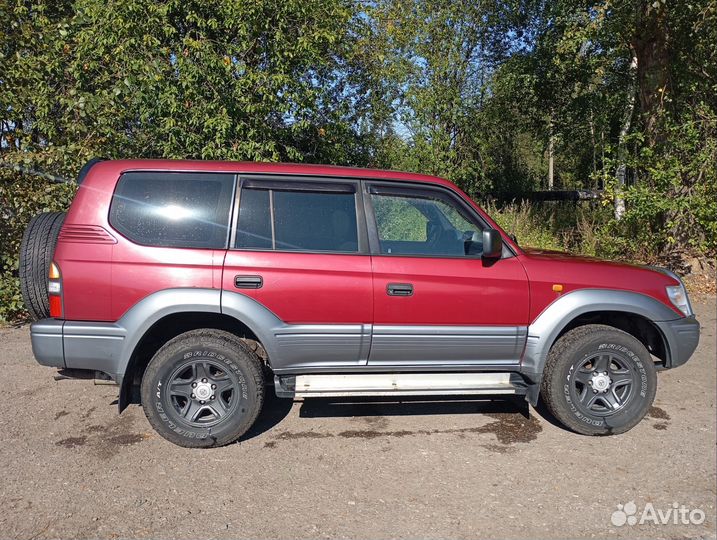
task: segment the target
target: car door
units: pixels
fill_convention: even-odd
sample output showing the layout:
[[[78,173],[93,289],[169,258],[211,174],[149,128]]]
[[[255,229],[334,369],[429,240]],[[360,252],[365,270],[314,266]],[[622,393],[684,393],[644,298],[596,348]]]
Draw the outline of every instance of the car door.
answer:
[[[528,280],[523,267],[507,247],[499,260],[482,259],[482,230],[488,226],[476,211],[450,189],[431,186],[413,186],[395,183],[365,183],[365,197],[372,256],[374,307],[374,321],[369,366],[426,369],[451,369],[468,366],[496,369],[519,364],[527,333],[529,302]]]
[[[275,355],[270,360],[276,372],[366,365],[368,356],[373,305],[372,277],[363,207],[358,182],[327,178],[243,177],[238,194],[238,212],[232,240],[225,258],[222,280],[223,291],[249,296],[281,321],[274,330]]]

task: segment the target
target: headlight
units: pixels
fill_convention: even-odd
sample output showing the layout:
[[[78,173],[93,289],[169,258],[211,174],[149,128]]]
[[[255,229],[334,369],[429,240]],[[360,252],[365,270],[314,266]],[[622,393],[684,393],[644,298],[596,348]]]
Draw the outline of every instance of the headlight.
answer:
[[[679,309],[685,316],[690,316],[693,314],[687,293],[683,284],[673,286],[667,286],[666,291],[669,298],[673,305]]]
[[[672,304],[682,312],[686,316],[691,316],[693,313],[687,293],[681,279],[673,272],[665,268],[653,266],[648,266],[647,268],[661,273],[673,278],[674,279],[679,282],[679,285],[671,286],[666,286],[666,292]]]

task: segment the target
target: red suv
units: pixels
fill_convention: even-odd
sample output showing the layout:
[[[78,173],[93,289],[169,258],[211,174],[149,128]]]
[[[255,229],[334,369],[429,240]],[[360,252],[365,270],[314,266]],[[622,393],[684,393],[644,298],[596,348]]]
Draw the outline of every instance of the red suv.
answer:
[[[182,446],[218,446],[232,442],[246,432],[258,416],[268,385],[281,397],[519,394],[535,404],[540,396],[563,425],[585,435],[625,433],[642,419],[656,396],[656,371],[685,363],[697,346],[700,331],[681,280],[668,271],[522,248],[456,186],[441,178],[401,172],[303,165],[183,161],[96,161],[82,171],[79,190],[66,216],[41,214],[28,227],[22,253],[23,282],[30,311],[40,318],[31,328],[33,350],[39,364],[61,368],[100,372],[120,385],[120,412],[138,391],[148,420],[163,437]]]

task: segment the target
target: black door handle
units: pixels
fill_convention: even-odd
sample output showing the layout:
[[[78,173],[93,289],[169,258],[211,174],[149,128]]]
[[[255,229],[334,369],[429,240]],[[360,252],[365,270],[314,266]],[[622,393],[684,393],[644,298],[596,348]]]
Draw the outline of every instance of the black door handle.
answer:
[[[261,288],[263,284],[263,280],[261,276],[247,276],[237,275],[235,277],[234,284],[236,288],[245,289],[257,289]]]
[[[405,283],[389,283],[387,286],[387,294],[391,296],[413,296],[413,285]]]

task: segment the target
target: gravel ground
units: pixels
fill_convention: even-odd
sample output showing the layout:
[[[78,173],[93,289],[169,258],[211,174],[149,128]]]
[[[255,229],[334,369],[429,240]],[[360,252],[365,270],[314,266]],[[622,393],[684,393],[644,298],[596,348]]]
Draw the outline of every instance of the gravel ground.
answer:
[[[0,330],[0,362],[4,391],[0,393],[0,425],[6,440],[0,447],[0,537],[19,538],[392,538],[434,538],[715,537],[716,436],[715,299],[711,296],[695,302],[703,333],[699,350],[686,366],[660,374],[657,398],[648,418],[626,435],[591,439],[560,429],[542,410],[535,411],[519,401],[362,402],[314,400],[295,403],[271,398],[256,428],[239,443],[215,450],[188,450],[171,445],[153,433],[140,408],[134,406],[117,416],[117,388],[80,380],[53,381],[53,370],[36,365],[31,355],[28,327]],[[648,502],[664,513],[675,503],[705,512],[703,524],[642,524],[615,526],[610,522],[614,511],[633,500],[639,516]]]

